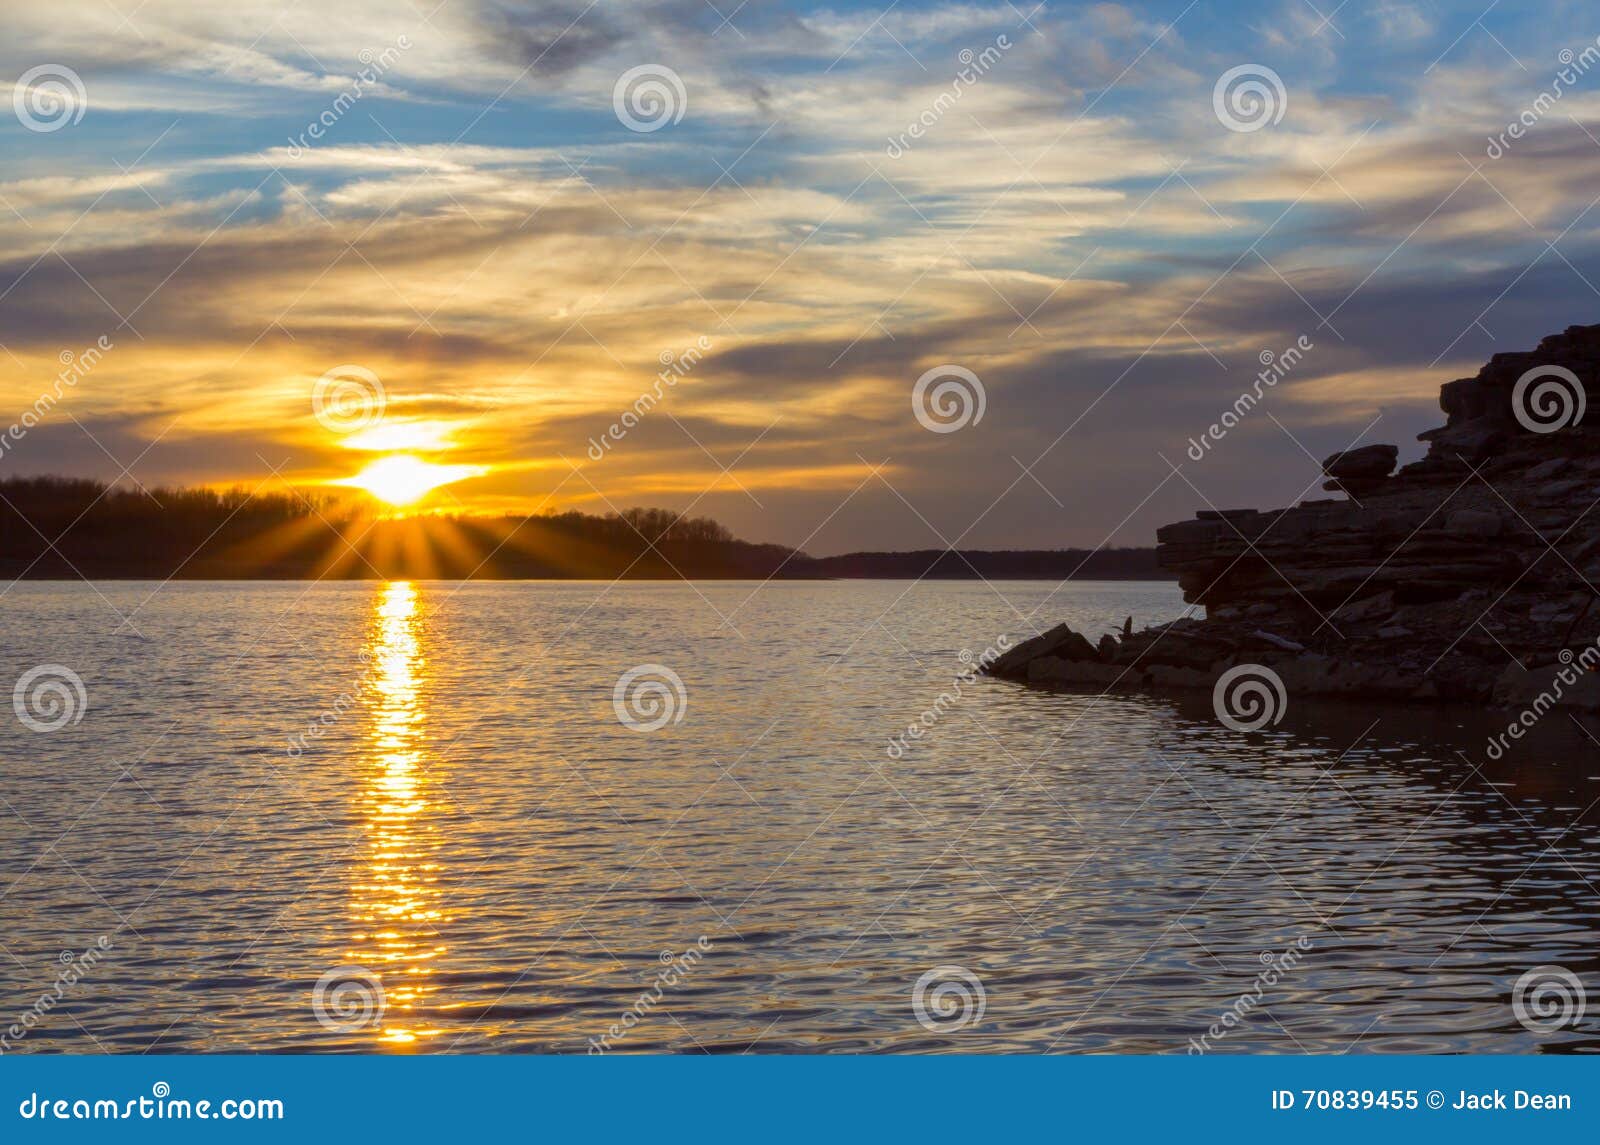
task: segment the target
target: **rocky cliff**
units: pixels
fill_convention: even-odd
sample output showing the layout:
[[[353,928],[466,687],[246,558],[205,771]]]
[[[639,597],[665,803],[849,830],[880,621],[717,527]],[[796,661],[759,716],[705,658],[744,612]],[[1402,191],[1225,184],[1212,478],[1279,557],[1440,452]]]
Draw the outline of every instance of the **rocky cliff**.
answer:
[[[1445,384],[1439,397],[1447,424],[1419,436],[1430,446],[1425,457],[1394,472],[1399,451],[1392,445],[1366,446],[1325,460],[1326,490],[1344,495],[1282,509],[1208,511],[1158,530],[1158,560],[1177,574],[1186,600],[1205,607],[1205,615],[1095,644],[1060,628],[1019,646],[993,666],[995,674],[1037,682],[1112,687],[1210,686],[1229,668],[1246,662],[1270,666],[1292,693],[1519,705],[1547,686],[1552,674],[1571,662],[1576,681],[1558,701],[1600,708],[1600,607],[1593,607],[1600,573],[1600,413],[1592,424],[1583,414],[1600,393],[1600,326],[1584,326],[1545,339],[1531,352],[1497,354],[1475,376]]]

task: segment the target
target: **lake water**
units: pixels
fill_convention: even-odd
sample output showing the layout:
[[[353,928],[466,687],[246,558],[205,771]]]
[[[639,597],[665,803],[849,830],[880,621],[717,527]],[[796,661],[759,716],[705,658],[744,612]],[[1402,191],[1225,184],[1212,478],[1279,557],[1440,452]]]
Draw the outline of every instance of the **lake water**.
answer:
[[[1185,701],[1077,695],[961,678],[966,659],[1064,619],[1092,633],[1174,617],[1184,610],[1174,585],[1134,583],[421,583],[407,584],[20,583],[5,591],[0,633],[5,687],[44,665],[22,688],[22,711],[0,720],[0,1029],[7,1051],[1095,1052],[1535,1052],[1600,1048],[1599,747],[1564,715],[1546,717],[1538,743],[1488,766],[1482,714],[1290,705],[1283,723],[1257,734],[1229,731],[1201,693]],[[1517,980],[1544,966],[1589,989],[1589,1012],[1553,1029],[1519,1019]],[[890,744],[928,711],[924,734]]]

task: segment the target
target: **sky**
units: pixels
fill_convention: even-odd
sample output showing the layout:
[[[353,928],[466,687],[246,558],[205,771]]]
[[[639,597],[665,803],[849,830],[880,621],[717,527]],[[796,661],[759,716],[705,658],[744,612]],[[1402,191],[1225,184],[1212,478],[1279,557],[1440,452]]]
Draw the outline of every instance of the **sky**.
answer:
[[[419,491],[417,511],[535,512],[657,506],[718,518],[741,536],[827,554],[860,549],[1081,547],[1152,544],[1155,527],[1207,508],[1274,507],[1321,494],[1319,460],[1351,445],[1390,442],[1417,458],[1416,433],[1439,424],[1438,385],[1571,324],[1600,321],[1600,18],[1592,4],[1295,0],[1259,4],[787,3],[729,0],[343,0],[339,3],[59,0],[0,13],[0,161],[0,423],[36,412],[0,441],[0,475],[71,473],[130,483]],[[1226,426],[1218,421],[1246,391],[1259,398]]]

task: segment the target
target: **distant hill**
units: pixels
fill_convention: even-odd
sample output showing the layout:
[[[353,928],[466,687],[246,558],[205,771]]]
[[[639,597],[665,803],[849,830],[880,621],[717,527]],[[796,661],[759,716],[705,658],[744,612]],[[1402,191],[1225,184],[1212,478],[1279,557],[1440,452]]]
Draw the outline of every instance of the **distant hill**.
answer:
[[[367,501],[320,493],[251,494],[244,490],[110,488],[97,481],[58,477],[0,479],[0,579],[96,578],[101,579],[726,579],[977,576],[961,557],[943,553],[868,553],[818,559],[784,546],[740,541],[713,519],[681,517],[668,509],[634,509],[602,516],[572,512],[545,515],[383,517]],[[1150,550],[1109,550],[1098,553],[970,553],[966,557],[985,577],[1161,577]]]
[[[1155,548],[1113,548],[1096,550],[922,550],[907,552],[863,552],[813,560],[811,566],[825,576],[847,578],[898,578],[971,579],[981,576],[988,579],[1039,579],[1172,580],[1173,575],[1157,566]]]

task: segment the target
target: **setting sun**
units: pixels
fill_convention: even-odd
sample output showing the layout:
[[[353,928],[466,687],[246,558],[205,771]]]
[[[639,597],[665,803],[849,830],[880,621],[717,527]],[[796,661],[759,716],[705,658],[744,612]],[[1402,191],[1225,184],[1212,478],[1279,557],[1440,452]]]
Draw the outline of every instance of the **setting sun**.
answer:
[[[433,489],[480,474],[484,471],[482,467],[467,465],[437,465],[404,453],[385,457],[371,463],[355,476],[338,481],[333,484],[360,488],[395,507],[413,504]]]

